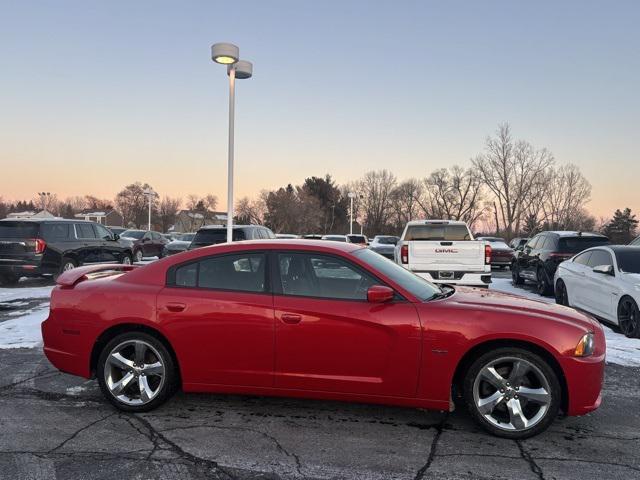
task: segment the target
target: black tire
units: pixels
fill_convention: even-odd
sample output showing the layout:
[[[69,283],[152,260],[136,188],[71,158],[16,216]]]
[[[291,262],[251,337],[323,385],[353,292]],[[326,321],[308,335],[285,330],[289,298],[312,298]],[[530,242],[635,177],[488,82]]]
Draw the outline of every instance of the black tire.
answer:
[[[548,296],[552,294],[552,286],[549,282],[546,274],[543,267],[539,267],[537,271],[536,278],[536,285],[537,293],[542,296]]]
[[[0,286],[13,286],[17,285],[19,281],[19,277],[15,275],[8,274],[0,276]]]
[[[558,378],[554,370],[542,357],[525,349],[513,347],[505,347],[495,349],[480,356],[473,362],[466,375],[463,382],[463,390],[464,400],[468,410],[476,422],[491,434],[504,438],[521,439],[532,437],[546,430],[557,416],[562,402],[562,389]],[[482,370],[487,366],[501,359],[524,360],[536,367],[537,371],[531,370],[530,372],[543,375],[549,388],[550,398],[545,411],[533,425],[520,430],[508,430],[495,425],[480,412],[474,396],[474,385]],[[531,402],[522,397],[518,399],[518,392],[522,385],[529,384],[529,380],[525,379],[517,390],[514,385],[508,388],[510,396],[518,400],[518,404],[523,406],[522,411],[526,412],[530,407],[534,412],[537,407],[535,402]],[[496,410],[503,407],[508,412],[507,405],[503,404],[498,406]],[[495,371],[502,371],[496,366]],[[536,419],[534,415],[530,420]]]
[[[163,342],[154,336],[144,332],[134,331],[121,334],[115,337],[105,345],[100,354],[97,365],[96,373],[99,385],[105,398],[118,409],[127,412],[143,412],[153,410],[168,400],[175,392],[179,385],[179,377],[177,371],[177,367],[172,356]],[[140,341],[150,345],[157,353],[158,359],[164,367],[164,380],[160,385],[157,395],[147,403],[136,405],[128,404],[118,399],[111,391],[108,386],[105,373],[108,362],[108,358],[112,351],[120,345],[129,342],[134,342]]]
[[[142,250],[140,249],[138,249],[134,251],[134,262],[141,262],[144,256]]]
[[[76,261],[69,257],[62,257],[59,270],[56,274],[53,275],[53,279],[56,280],[60,275],[66,271],[70,270],[77,267],[78,263]]]
[[[121,263],[127,265],[127,264],[130,265],[133,263],[132,257],[130,254],[126,253],[122,255]]]
[[[568,292],[566,285],[562,279],[559,279],[556,285],[554,290],[555,298],[557,304],[569,307],[570,305],[569,299]]]
[[[511,269],[512,281],[513,285],[522,285],[524,284],[524,280],[520,275],[519,269],[518,265],[514,263],[513,265],[512,263]]]
[[[620,330],[626,337],[633,338],[640,338],[640,311],[637,304],[634,299],[628,296],[624,296],[620,301],[617,310],[618,322]]]

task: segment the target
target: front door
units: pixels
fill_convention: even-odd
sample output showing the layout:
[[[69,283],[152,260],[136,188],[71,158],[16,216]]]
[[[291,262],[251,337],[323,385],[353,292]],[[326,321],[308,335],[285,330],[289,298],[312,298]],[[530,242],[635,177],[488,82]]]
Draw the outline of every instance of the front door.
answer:
[[[370,303],[366,300],[368,287],[380,283],[373,276],[342,258],[311,253],[282,252],[275,255],[274,304],[276,324],[276,344],[275,381],[278,388],[391,396],[414,396],[416,392],[421,350],[421,334],[420,321],[414,305],[400,298],[388,303]]]
[[[274,322],[272,297],[268,290],[266,280],[266,254],[248,252],[238,254],[213,256],[179,266],[171,270],[167,280],[167,285],[158,296],[157,306],[160,319],[173,340],[173,345],[181,362],[182,379],[185,384],[273,387],[274,361]]]

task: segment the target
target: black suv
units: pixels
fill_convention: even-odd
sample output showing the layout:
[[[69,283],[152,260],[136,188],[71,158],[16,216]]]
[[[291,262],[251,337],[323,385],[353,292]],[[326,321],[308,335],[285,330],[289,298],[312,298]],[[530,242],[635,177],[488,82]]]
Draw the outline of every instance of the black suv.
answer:
[[[188,248],[188,250],[216,244],[225,243],[227,238],[227,231],[226,226],[206,226],[199,229]],[[263,226],[257,225],[233,225],[232,241],[268,239],[276,239],[275,234],[269,229]]]
[[[576,254],[586,249],[597,246],[608,245],[609,241],[607,237],[596,233],[586,233],[570,231],[547,231],[537,235],[527,242],[523,249],[515,252],[515,256],[511,266],[512,278],[514,285],[522,285],[526,279],[535,282],[537,286],[537,290],[540,295],[549,295],[553,293],[554,277],[557,267],[560,263],[572,257]]]
[[[0,220],[0,284],[15,284],[21,276],[33,277],[50,275],[56,278],[62,272],[83,264],[102,263],[119,263],[130,264],[132,260],[132,250],[118,243],[118,237],[104,226],[93,222],[69,220],[25,220]]]

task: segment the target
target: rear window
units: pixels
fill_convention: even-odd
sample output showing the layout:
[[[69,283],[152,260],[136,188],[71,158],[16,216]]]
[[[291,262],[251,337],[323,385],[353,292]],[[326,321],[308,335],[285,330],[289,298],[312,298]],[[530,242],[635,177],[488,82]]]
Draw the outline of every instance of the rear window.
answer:
[[[122,237],[124,237],[138,239],[142,239],[145,233],[144,231],[134,230],[126,230],[119,235]]]
[[[197,232],[192,242],[194,246],[203,246],[224,243],[226,242],[227,232],[225,228],[218,229],[204,229]],[[246,239],[244,231],[235,229],[233,231],[233,241],[240,241]]]
[[[630,251],[617,251],[615,252],[618,265],[618,269],[623,272],[628,273],[640,274],[640,250]]]
[[[471,236],[466,225],[424,224],[426,225],[414,225],[408,226],[404,240],[409,241],[462,241],[471,240]]]
[[[561,253],[577,253],[589,248],[604,245],[608,245],[610,241],[605,237],[564,237],[560,238],[558,248]]]
[[[386,237],[375,237],[375,241],[380,244],[391,245],[396,245],[398,241],[398,237],[388,236]]]
[[[348,235],[347,237],[351,243],[366,243],[367,241],[366,237],[362,235]]]
[[[510,248],[505,242],[501,241],[496,241],[490,240],[489,242],[491,247],[497,249],[508,249]]]
[[[66,223],[44,223],[41,228],[42,236],[46,241],[55,241],[66,240],[70,238],[70,224]]]
[[[37,235],[39,227],[38,223],[24,222],[4,222],[0,222],[0,238],[19,238],[17,239],[35,238]]]

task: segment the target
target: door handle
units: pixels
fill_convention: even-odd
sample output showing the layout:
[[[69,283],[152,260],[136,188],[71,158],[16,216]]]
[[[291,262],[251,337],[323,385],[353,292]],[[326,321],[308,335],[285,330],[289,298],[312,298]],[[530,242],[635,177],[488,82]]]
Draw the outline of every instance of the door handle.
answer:
[[[286,313],[282,314],[281,319],[284,323],[291,324],[298,324],[302,320],[302,316],[298,314],[295,314]]]
[[[182,312],[186,307],[186,305],[182,303],[172,302],[166,305],[167,310],[171,312]]]

